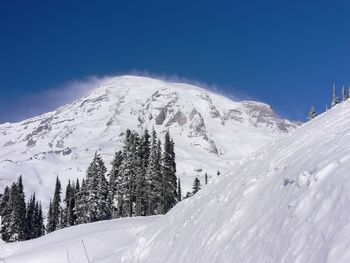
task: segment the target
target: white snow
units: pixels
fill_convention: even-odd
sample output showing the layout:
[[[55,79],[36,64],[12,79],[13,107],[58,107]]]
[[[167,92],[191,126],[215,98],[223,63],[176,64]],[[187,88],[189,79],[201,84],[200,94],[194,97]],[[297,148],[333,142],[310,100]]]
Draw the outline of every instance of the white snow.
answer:
[[[149,78],[130,76],[105,78],[97,84],[96,88],[82,98],[49,113],[13,124],[8,123],[0,125],[0,191],[22,174],[27,197],[34,192],[45,205],[53,193],[55,180],[58,175],[64,186],[69,179],[83,178],[95,152],[100,152],[108,167],[115,153],[121,147],[123,136],[119,134],[129,128],[140,132],[145,128],[151,130],[153,126],[162,138],[168,128],[175,140],[178,169],[177,175],[181,178],[184,195],[190,188],[196,175],[202,180],[206,171],[211,177],[216,175],[217,170],[223,171],[231,169],[240,159],[277,138],[285,135],[287,130],[293,130],[296,125],[280,118],[266,104],[248,101],[237,102],[196,86],[180,83],[171,83]]]
[[[81,239],[86,240],[88,250],[95,262],[172,263],[247,263],[265,262],[292,263],[350,263],[350,150],[350,101],[348,100],[300,127],[286,137],[276,141],[247,157],[241,165],[217,177],[211,178],[210,183],[193,196],[181,202],[167,214],[159,217],[123,219],[73,227],[61,230],[39,239],[21,243],[1,245],[0,256],[8,262],[66,262],[64,255],[69,248],[69,253],[76,253],[70,262],[86,262],[82,249]],[[116,231],[115,235],[104,231]],[[121,241],[124,236],[127,241]]]
[[[126,218],[115,220],[104,221],[66,228],[49,234],[41,238],[23,242],[10,243],[8,244],[0,243],[0,262],[12,263],[55,263],[68,262],[75,263],[79,262],[86,263],[88,257],[91,263],[102,262],[119,262],[115,260],[122,255],[124,249],[132,244],[145,227],[159,218],[156,215],[151,217]]]
[[[124,256],[124,262],[285,262],[297,262],[320,263],[324,262],[345,263],[350,262],[350,161],[350,101],[346,101],[298,129],[287,137],[273,143],[248,157],[244,163],[229,174],[213,180],[193,197],[180,203],[157,223],[148,227],[138,239],[137,243]]]

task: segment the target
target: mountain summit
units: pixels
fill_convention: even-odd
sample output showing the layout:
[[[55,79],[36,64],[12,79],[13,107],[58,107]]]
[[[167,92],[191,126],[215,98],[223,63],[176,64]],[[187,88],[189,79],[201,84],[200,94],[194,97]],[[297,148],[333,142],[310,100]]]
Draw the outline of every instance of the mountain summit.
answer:
[[[0,125],[0,170],[1,176],[0,185],[1,189],[22,174],[26,189],[37,192],[38,198],[47,199],[50,195],[57,175],[65,182],[69,179],[82,178],[95,152],[98,151],[107,162],[111,161],[116,150],[122,145],[123,133],[127,128],[140,131],[146,128],[150,130],[155,129],[161,137],[168,128],[175,141],[178,166],[178,174],[186,191],[196,175],[201,178],[207,172],[211,178],[218,170],[223,171],[230,170],[239,160],[275,139],[296,128],[295,124],[276,115],[268,104],[251,101],[234,101],[226,97],[196,86],[182,83],[173,83],[150,78],[131,76],[106,78],[85,96],[54,111],[17,123]]]

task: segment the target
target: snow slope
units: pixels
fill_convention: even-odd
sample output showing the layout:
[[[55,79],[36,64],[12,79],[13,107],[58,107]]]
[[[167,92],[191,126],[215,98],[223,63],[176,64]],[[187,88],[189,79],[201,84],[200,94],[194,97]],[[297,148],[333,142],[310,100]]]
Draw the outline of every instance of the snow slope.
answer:
[[[84,263],[88,262],[84,247],[85,246],[88,257],[91,263],[117,262],[116,258],[120,257],[124,249],[132,244],[145,227],[158,219],[157,215],[152,217],[126,218],[101,222],[86,224],[63,229],[49,234],[41,238],[29,241],[5,244],[0,242],[0,262],[13,263],[59,263],[66,262],[75,263],[79,262]]]
[[[145,263],[178,262],[188,263],[201,262],[249,262],[253,263],[262,262],[321,263],[325,262],[344,263],[350,262],[350,120],[350,101],[348,100],[310,122],[305,124],[287,137],[275,142],[250,156],[244,163],[229,174],[213,180],[193,197],[180,203],[156,223],[147,228],[143,234],[139,236],[137,243],[124,256],[124,262],[141,262]]]
[[[70,179],[83,178],[96,150],[99,151],[108,165],[111,161],[116,150],[120,148],[123,138],[120,134],[128,128],[140,131],[154,127],[162,137],[168,128],[175,140],[178,165],[178,176],[181,177],[184,193],[190,188],[195,176],[203,177],[206,171],[210,177],[215,175],[217,170],[223,171],[228,170],[243,157],[276,139],[295,129],[296,125],[277,116],[267,104],[249,101],[237,102],[196,86],[180,83],[172,83],[144,77],[123,76],[102,79],[97,85],[95,89],[81,99],[48,113],[17,123],[0,125],[0,191],[22,174],[27,195],[35,191],[40,200],[46,201],[51,197],[56,176],[58,175],[64,184]]]

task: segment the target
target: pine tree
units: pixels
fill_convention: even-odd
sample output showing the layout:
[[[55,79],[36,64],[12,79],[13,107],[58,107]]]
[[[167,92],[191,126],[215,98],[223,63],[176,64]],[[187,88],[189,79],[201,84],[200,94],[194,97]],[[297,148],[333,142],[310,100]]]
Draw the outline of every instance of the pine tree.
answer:
[[[60,228],[64,228],[68,226],[69,216],[70,199],[71,191],[71,184],[69,179],[67,186],[66,185],[65,197],[63,201],[64,204],[64,208],[62,208],[61,213],[61,217]]]
[[[97,176],[98,180],[97,193],[98,207],[97,220],[106,220],[111,218],[111,211],[109,199],[109,186],[105,176],[107,170],[101,157],[99,155],[97,159],[98,167],[98,172]]]
[[[1,237],[4,241],[9,241],[10,236],[10,232],[11,212],[12,210],[10,204],[10,191],[9,187],[5,186],[4,193],[1,199],[0,213],[1,219],[0,231]]]
[[[164,214],[168,212],[177,202],[177,186],[176,169],[175,162],[174,157],[175,159],[174,146],[173,142],[171,139],[168,130],[165,135],[164,146],[162,158],[162,165],[161,186],[161,213]]]
[[[122,197],[120,185],[122,181],[120,170],[120,167],[123,161],[123,155],[122,151],[117,151],[115,155],[114,159],[112,163],[112,168],[110,174],[109,192],[110,196],[111,213],[113,218],[117,218],[122,217]]]
[[[182,199],[182,195],[181,182],[179,177],[178,179],[178,184],[177,182],[178,191],[177,189],[178,198],[179,203]]]
[[[110,218],[110,210],[108,194],[108,184],[105,177],[106,168],[102,159],[99,154],[96,153],[93,160],[88,169],[87,172],[86,180],[82,186],[79,196],[79,201],[77,205],[78,215],[78,219],[79,223],[95,222],[96,221],[108,219]]]
[[[77,191],[75,212],[77,217],[76,223],[79,224],[87,223],[89,222],[88,211],[88,192],[87,185],[85,181],[85,179],[82,180],[81,188],[78,183],[77,186]],[[79,190],[78,188],[79,186]]]
[[[192,189],[192,195],[196,194],[201,188],[201,184],[199,179],[196,177],[193,184]]]
[[[136,176],[138,168],[137,144],[138,136],[134,133],[127,129],[123,149],[123,161],[120,167],[120,174],[121,178],[120,187],[120,193],[122,200],[121,199],[122,204],[122,208],[121,212],[122,216],[127,216],[132,217],[134,214],[134,204],[136,184]]]
[[[33,222],[34,230],[34,238],[36,238],[40,237],[45,234],[45,230],[44,226],[42,209],[41,204],[42,203],[36,202],[34,212]]]
[[[18,182],[13,184],[10,191],[10,199],[11,215],[11,219],[9,227],[9,237],[8,241],[21,241],[25,239],[25,226],[26,206],[24,193],[23,189],[22,178],[20,175]]]
[[[333,107],[340,102],[339,98],[337,94],[336,87],[335,83],[333,86],[333,92],[332,101],[332,105],[331,103],[332,107]]]
[[[50,203],[48,217],[47,232],[52,232],[58,229],[59,229],[60,225],[61,213],[61,184],[59,178],[57,177],[56,179],[54,195],[54,196],[51,203],[51,200]]]
[[[154,215],[160,213],[160,209],[159,202],[160,204],[161,182],[161,144],[157,137],[157,132],[153,129],[152,133],[148,165],[146,173],[146,189],[147,191],[146,196],[147,204],[146,215]]]
[[[317,115],[317,114],[316,110],[314,106],[312,106],[309,112],[308,120],[309,119],[310,120],[314,119]]]
[[[47,218],[46,232],[49,233],[53,231],[54,231],[54,225],[53,227],[54,222],[53,215],[52,202],[51,198],[49,202],[49,206]]]
[[[209,174],[205,173],[205,185],[209,184],[208,183],[208,175]]]
[[[29,240],[35,238],[35,225],[34,221],[36,200],[35,198],[35,194],[33,194],[30,198],[29,203],[28,201],[27,207],[25,221],[25,240]]]
[[[342,88],[342,93],[343,101],[347,100],[349,97],[349,95],[346,88],[345,87],[344,85]]]
[[[75,210],[76,202],[76,186],[73,182],[70,191],[69,201],[68,206],[69,206],[67,210],[67,220],[68,226],[72,226],[76,224],[76,214]]]

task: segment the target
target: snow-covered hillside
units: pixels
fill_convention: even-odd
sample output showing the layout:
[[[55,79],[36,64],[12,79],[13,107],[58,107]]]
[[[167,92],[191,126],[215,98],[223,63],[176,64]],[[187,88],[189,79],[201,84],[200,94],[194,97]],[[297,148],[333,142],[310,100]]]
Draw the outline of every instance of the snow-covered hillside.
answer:
[[[162,137],[168,128],[175,140],[178,165],[178,176],[181,177],[185,192],[191,185],[195,176],[203,177],[205,172],[214,177],[218,169],[222,172],[230,169],[238,160],[295,128],[295,124],[279,118],[267,104],[249,101],[236,102],[225,97],[195,86],[181,83],[172,83],[143,77],[123,76],[121,77],[107,78],[100,82],[94,90],[84,97],[55,111],[17,123],[0,125],[0,191],[22,174],[27,195],[35,191],[40,200],[46,201],[51,197],[56,176],[59,175],[64,185],[69,179],[82,178],[95,152],[99,151],[108,164],[112,159],[115,151],[120,148],[123,137],[119,135],[128,128],[140,131],[145,128],[152,129],[153,126]]]
[[[63,258],[70,244],[77,250],[69,262],[86,262],[82,250],[81,239],[89,243],[88,252],[96,258],[94,262],[187,263],[247,263],[265,262],[292,263],[350,263],[350,150],[350,101],[348,100],[304,125],[288,136],[277,141],[246,158],[245,162],[230,173],[216,177],[194,196],[179,203],[166,215],[148,218],[119,219],[63,229],[36,240],[19,243],[2,245],[0,249],[0,257],[5,258],[6,262],[66,262]],[[106,229],[121,233],[112,235]],[[125,236],[127,240],[124,244],[119,238]],[[102,258],[100,251],[104,252]]]
[[[172,262],[192,263],[197,262],[238,262],[269,262],[350,263],[350,117],[350,101],[348,100],[310,122],[305,124],[290,135],[253,154],[240,166],[224,177],[215,179],[194,196],[180,203],[155,224],[150,226],[138,239],[137,243],[124,258],[124,262],[147,262],[151,263]]]

